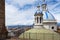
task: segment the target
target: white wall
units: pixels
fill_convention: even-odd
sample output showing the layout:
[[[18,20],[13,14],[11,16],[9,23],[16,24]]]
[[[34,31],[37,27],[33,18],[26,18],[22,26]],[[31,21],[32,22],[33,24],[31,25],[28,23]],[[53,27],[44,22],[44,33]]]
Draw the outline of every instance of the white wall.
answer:
[[[44,28],[49,29],[53,31],[57,31],[57,24],[53,23],[49,23],[51,24],[47,23],[42,25],[44,25]],[[54,29],[51,28],[54,27]]]
[[[43,24],[43,26],[44,28],[49,29],[49,25],[47,24]]]
[[[57,31],[57,24],[50,24],[51,26],[50,25],[50,30]],[[52,29],[52,26],[54,26],[54,29]]]
[[[42,28],[43,27],[43,19],[42,20],[40,24],[40,18],[41,16],[35,16],[35,18],[34,18],[34,28]],[[38,17],[38,23],[37,23],[37,19],[35,20],[35,18],[37,18]],[[43,18],[43,17],[42,18]]]
[[[34,25],[34,28],[43,28],[43,25],[38,25],[40,26],[36,25],[38,26]]]

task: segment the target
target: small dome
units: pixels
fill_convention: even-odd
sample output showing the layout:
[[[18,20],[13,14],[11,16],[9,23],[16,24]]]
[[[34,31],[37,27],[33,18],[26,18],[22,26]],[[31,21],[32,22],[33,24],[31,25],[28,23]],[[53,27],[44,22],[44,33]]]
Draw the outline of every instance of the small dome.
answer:
[[[34,16],[41,15],[43,15],[42,12],[36,12]]]
[[[54,16],[48,11],[43,11],[43,20],[55,20]]]

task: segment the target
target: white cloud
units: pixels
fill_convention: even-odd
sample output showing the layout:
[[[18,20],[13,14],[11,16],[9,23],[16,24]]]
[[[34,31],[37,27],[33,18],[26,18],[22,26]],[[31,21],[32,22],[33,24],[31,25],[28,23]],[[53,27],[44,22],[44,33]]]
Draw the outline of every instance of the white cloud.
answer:
[[[48,1],[53,1],[54,2],[55,1],[60,2],[60,0],[44,0],[46,1],[50,2]]]
[[[12,0],[11,2],[13,3],[11,4],[6,3],[5,8],[6,12],[5,10],[6,15],[5,13],[6,19],[6,25],[15,25],[20,24],[20,25],[24,24],[25,25],[32,24],[34,20],[34,14],[36,10],[35,6],[33,9],[33,7],[27,10],[22,11],[24,10],[20,10],[13,5],[17,3],[21,6],[21,7],[25,5],[26,4],[32,4],[35,3],[33,2],[38,0],[13,0]],[[56,3],[56,4],[52,6],[53,5],[48,6],[49,10],[52,10],[52,11],[51,11],[55,18],[56,18],[58,22],[60,22],[60,18],[59,20],[60,14],[53,14],[54,13],[59,12],[60,10],[59,11],[55,10],[57,11],[54,11],[52,9],[58,5],[60,4],[60,3]]]
[[[58,23],[59,21],[60,23],[60,17],[59,19],[60,15],[60,14],[54,14],[54,16]]]
[[[5,13],[6,11],[5,17],[6,15],[6,25],[15,25],[19,24],[22,25],[20,24],[27,25],[34,23],[33,22],[34,15],[35,11],[35,8],[32,7],[32,8],[24,11],[18,10],[15,6],[6,4],[5,7],[6,5],[5,10],[6,10]]]
[[[6,26],[8,24],[13,24],[14,21],[18,19],[16,18],[17,16],[18,11],[17,8],[16,8],[12,5],[10,5],[6,4],[5,7],[6,12],[5,10],[6,22]],[[17,13],[16,14],[16,12],[17,12]],[[12,22],[13,23],[11,23],[11,22]]]
[[[60,2],[60,0],[55,0],[59,2]]]
[[[56,9],[54,8],[58,5],[60,5],[60,2],[57,3],[53,5],[49,5],[48,3],[48,9],[51,10]]]
[[[9,2],[14,5],[19,4],[20,8],[21,7],[27,4],[31,4],[34,3],[35,0],[13,0],[9,1],[7,0],[5,1]]]
[[[18,25],[32,25],[33,24],[33,20],[32,19],[30,20],[23,20],[17,21],[13,24]]]
[[[50,11],[51,14],[52,12],[52,14],[55,18],[57,21],[58,22],[60,23],[60,19],[59,16],[60,18],[60,13],[54,11]]]

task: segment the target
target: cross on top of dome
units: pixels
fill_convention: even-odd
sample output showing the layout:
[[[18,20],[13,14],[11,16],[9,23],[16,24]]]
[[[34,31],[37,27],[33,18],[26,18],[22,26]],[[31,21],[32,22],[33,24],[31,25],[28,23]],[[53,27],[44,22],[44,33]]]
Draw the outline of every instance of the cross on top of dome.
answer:
[[[46,20],[55,20],[54,16],[48,11],[47,5],[45,1],[46,0],[43,0],[43,2],[41,6],[40,6],[38,2],[37,9],[37,10],[34,16],[39,15],[43,15],[43,19]],[[42,12],[40,8],[40,7],[42,7]]]
[[[46,1],[45,0],[41,1],[44,3],[42,4],[46,4]]]

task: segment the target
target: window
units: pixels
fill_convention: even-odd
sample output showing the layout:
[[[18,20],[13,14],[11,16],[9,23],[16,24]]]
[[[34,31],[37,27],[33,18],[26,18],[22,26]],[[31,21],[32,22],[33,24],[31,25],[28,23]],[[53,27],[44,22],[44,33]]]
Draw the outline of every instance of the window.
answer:
[[[40,18],[40,24],[41,22],[41,16]]]
[[[54,29],[53,25],[52,28],[53,29]]]
[[[35,21],[36,23],[36,19],[35,17]]]
[[[37,24],[38,22],[38,16],[37,18]]]

